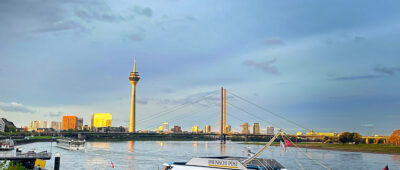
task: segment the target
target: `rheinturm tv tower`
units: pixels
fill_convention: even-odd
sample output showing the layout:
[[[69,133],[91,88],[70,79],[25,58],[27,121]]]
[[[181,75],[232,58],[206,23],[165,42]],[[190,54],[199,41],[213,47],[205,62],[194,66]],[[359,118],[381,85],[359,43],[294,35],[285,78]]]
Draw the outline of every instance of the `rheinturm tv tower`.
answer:
[[[129,132],[133,133],[135,132],[135,128],[136,122],[135,124],[136,119],[135,110],[136,110],[135,101],[135,95],[136,85],[140,78],[138,72],[136,72],[136,57],[134,57],[134,61],[133,72],[130,72],[130,74],[129,79],[132,85],[131,103],[130,114],[130,119]]]

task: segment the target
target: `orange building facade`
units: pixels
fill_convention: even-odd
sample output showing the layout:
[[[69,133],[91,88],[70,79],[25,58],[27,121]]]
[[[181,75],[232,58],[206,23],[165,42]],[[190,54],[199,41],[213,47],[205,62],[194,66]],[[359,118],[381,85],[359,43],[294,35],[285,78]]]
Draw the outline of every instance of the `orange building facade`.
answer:
[[[77,121],[77,117],[75,116],[63,116],[62,123],[62,130],[68,130],[70,129],[75,130],[76,128]]]

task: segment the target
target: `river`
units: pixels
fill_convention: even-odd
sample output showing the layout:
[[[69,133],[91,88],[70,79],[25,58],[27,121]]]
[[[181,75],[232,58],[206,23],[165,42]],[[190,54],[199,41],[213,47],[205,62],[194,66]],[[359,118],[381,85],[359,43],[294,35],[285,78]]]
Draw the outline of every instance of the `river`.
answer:
[[[162,169],[162,163],[173,161],[186,161],[193,157],[212,156],[221,156],[225,155],[232,156],[246,156],[246,146],[232,141],[222,145],[217,141],[124,141],[120,142],[87,142],[85,151],[70,151],[55,147],[55,143],[45,142],[32,143],[19,146],[24,152],[34,149],[37,151],[42,151],[46,150],[61,154],[61,169],[111,169],[111,163],[112,161],[116,169]],[[288,148],[287,152],[278,147],[271,147],[259,157],[266,158],[271,158],[275,159],[288,169],[324,169],[317,163],[320,162],[332,169],[382,169],[387,163],[390,169],[400,169],[400,155],[376,154],[367,153],[347,152],[325,150]],[[54,153],[52,160],[47,161],[46,168],[53,169],[54,163]],[[250,145],[252,151],[255,152],[264,146],[256,145]],[[309,159],[306,155],[308,155],[314,159]],[[8,154],[4,151],[2,154]]]

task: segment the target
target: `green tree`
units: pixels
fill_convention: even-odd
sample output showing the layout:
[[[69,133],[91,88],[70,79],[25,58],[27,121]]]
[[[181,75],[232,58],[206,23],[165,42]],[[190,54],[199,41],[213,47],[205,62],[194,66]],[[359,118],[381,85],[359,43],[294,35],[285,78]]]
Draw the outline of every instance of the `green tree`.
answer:
[[[344,143],[348,143],[352,141],[350,141],[351,133],[349,132],[342,132],[339,137],[339,142],[340,142],[344,144]]]
[[[12,161],[8,161],[8,163],[5,159],[4,161],[0,162],[0,169],[5,170],[27,170],[27,168],[26,168],[20,163],[15,163]]]
[[[362,138],[362,137],[359,133],[355,132],[353,132],[352,135],[352,142],[356,143],[354,144],[359,144],[361,142]]]

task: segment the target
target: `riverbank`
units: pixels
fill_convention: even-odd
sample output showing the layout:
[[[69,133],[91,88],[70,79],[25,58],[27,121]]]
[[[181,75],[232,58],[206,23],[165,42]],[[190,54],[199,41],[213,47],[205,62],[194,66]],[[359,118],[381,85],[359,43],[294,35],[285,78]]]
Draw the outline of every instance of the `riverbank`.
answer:
[[[377,144],[360,144],[356,145],[352,144],[343,144],[323,143],[295,143],[296,146],[300,148],[316,149],[327,150],[343,151],[354,152],[374,153],[381,154],[389,154],[400,155],[400,146],[391,145]],[[242,143],[240,144],[260,145],[264,145],[267,143],[261,142],[250,142],[248,143]],[[271,145],[274,146],[281,146],[279,145],[281,144],[276,142]]]

